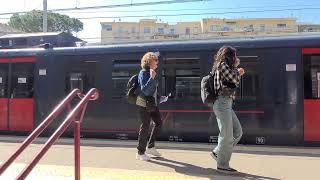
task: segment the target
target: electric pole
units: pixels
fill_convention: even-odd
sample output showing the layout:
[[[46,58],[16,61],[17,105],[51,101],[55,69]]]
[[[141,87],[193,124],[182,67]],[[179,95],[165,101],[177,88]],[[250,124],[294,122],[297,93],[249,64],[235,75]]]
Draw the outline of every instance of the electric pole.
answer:
[[[47,32],[47,0],[43,0],[43,32]]]

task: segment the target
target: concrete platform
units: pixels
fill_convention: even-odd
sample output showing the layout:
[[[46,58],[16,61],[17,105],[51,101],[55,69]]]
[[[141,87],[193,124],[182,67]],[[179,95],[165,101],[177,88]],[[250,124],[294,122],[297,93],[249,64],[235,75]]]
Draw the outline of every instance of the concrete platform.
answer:
[[[135,159],[137,141],[129,141],[94,139],[81,139],[81,175],[82,179],[109,179],[107,180],[121,179],[206,179],[230,180],[247,179],[320,179],[320,148],[286,147],[255,146],[241,145],[237,146],[231,160],[231,166],[241,172],[233,176],[225,174],[216,171],[216,162],[210,157],[209,152],[214,145],[202,143],[157,142],[158,150],[163,154],[163,158],[153,158],[147,162],[139,161]],[[73,176],[74,169],[73,164],[73,139],[60,139],[48,152],[32,172],[27,179],[74,179]],[[0,178],[6,180],[13,179],[13,175],[17,175],[40,149],[46,138],[38,138],[15,162]],[[16,150],[25,137],[7,136],[0,136],[0,161],[3,162]]]

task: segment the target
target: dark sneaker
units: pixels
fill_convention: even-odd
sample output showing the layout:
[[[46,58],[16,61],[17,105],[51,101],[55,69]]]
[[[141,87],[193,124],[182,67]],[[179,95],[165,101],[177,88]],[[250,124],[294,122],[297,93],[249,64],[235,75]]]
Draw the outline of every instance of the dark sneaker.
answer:
[[[229,167],[229,168],[216,167],[218,168],[216,169],[220,172],[224,173],[233,174],[237,173],[239,172],[235,169]]]
[[[210,154],[214,160],[215,159],[217,162],[217,154],[216,153],[212,151]]]

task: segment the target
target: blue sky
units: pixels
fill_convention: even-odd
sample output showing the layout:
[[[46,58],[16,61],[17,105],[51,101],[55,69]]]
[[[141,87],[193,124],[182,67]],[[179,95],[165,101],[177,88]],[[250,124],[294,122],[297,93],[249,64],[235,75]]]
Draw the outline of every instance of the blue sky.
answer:
[[[199,10],[191,10],[167,12],[148,12],[148,14],[166,14],[189,13],[224,13],[226,14],[217,14],[197,16],[164,17],[157,17],[164,20],[171,21],[175,22],[180,20],[198,20],[204,17],[232,18],[252,18],[275,17],[297,17],[298,21],[305,22],[311,22],[320,23],[319,16],[320,6],[320,1],[312,0],[307,1],[297,0],[234,0],[230,1],[222,0],[214,0],[210,1],[179,4],[162,5],[152,6],[137,7],[127,8],[121,8],[124,10],[133,9],[138,11],[142,11],[147,9],[164,10],[170,10],[193,9],[201,9]],[[289,9],[298,9],[300,8],[303,10],[285,10],[281,12],[259,12],[233,13],[225,13],[227,12],[233,12],[259,10],[266,10]],[[145,1],[133,1],[136,2],[147,2]],[[309,9],[312,8],[316,8],[318,7],[319,9]],[[122,1],[125,2],[131,2],[129,1]],[[120,8],[116,9],[120,11]],[[159,0],[152,0],[157,1]]]
[[[59,12],[76,18],[91,17],[108,17],[140,15],[151,16],[142,18],[150,18],[173,24],[178,21],[198,21],[204,18],[268,18],[295,17],[299,23],[315,23],[320,24],[320,0],[311,0],[307,1],[297,0],[228,0],[208,0],[202,2],[184,3],[164,5],[159,5],[132,7],[107,9],[96,9],[86,10],[81,12],[77,11],[71,12]],[[102,6],[116,4],[139,3],[144,2],[167,1],[165,0],[48,0],[48,9],[67,8],[75,7]],[[81,38],[100,38],[100,22],[125,21],[130,21],[137,22],[141,18],[96,18],[94,19],[81,19],[84,24],[84,30],[77,35]],[[18,11],[22,11],[36,9],[42,9],[42,0],[10,0],[0,6],[0,13]],[[173,15],[176,14],[201,14],[203,15],[165,16],[161,16],[161,15]],[[0,19],[0,22],[5,23],[9,20]],[[249,11],[265,11],[263,12],[247,12]],[[0,18],[11,17],[9,16],[0,16]],[[281,11],[266,11],[268,10],[283,10]],[[299,10],[291,10],[293,9],[301,9]],[[207,14],[209,13],[217,13],[215,14]],[[129,12],[122,12],[124,11],[131,11]],[[160,15],[160,16],[153,16],[154,15]]]

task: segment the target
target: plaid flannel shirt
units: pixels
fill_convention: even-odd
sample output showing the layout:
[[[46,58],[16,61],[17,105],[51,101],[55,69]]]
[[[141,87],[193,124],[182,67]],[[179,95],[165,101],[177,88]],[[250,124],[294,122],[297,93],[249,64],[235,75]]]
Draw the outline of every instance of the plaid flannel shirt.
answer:
[[[226,63],[227,62],[222,61],[219,66],[217,70],[213,73],[215,73],[214,80],[214,88],[217,93],[218,91],[218,95],[225,95],[229,96],[234,99],[235,99],[235,94],[236,92],[234,88],[231,88],[221,82],[233,83],[237,88],[239,86],[240,80],[240,74],[238,70],[230,68]]]

